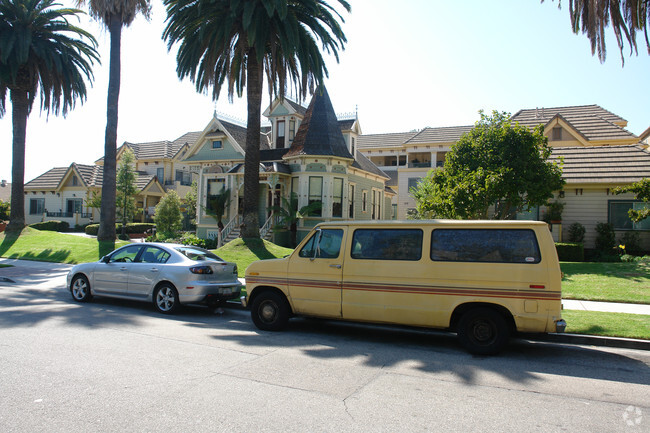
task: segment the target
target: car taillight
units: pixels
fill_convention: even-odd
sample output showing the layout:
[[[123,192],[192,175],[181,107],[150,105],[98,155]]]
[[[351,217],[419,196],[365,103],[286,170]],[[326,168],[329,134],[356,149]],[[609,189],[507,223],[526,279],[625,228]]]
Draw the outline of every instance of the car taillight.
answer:
[[[195,274],[212,274],[213,272],[211,267],[207,266],[193,266],[195,267],[190,267],[190,271]]]

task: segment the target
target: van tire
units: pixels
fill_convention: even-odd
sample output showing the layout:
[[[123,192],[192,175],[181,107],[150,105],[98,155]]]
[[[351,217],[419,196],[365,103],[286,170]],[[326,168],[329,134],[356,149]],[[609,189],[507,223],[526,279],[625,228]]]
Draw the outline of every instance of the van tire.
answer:
[[[255,297],[251,306],[251,316],[254,323],[260,330],[271,331],[280,331],[284,329],[288,322],[290,311],[290,307],[285,297],[277,292],[271,291],[265,291]]]
[[[457,335],[461,345],[467,349],[470,353],[480,355],[492,355],[497,353],[508,343],[510,332],[507,322],[503,315],[493,309],[484,307],[477,307],[466,312],[462,315],[457,328]]]

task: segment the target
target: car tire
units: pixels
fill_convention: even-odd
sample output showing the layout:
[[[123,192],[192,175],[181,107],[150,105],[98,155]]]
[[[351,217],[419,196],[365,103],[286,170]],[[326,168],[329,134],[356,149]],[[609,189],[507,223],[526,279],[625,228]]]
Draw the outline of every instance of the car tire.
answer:
[[[284,329],[288,322],[290,311],[290,307],[284,295],[271,291],[265,291],[255,297],[251,306],[251,316],[254,323],[260,330],[273,331],[280,331]]]
[[[178,293],[175,287],[168,283],[163,283],[155,289],[153,296],[153,304],[157,311],[164,314],[173,314],[178,310],[180,303]]]
[[[91,291],[90,284],[86,276],[82,275],[76,275],[72,280],[70,287],[70,291],[72,296],[75,301],[80,302],[86,302],[90,301],[93,297]]]
[[[507,322],[503,315],[491,308],[480,307],[474,308],[464,313],[458,324],[457,331],[457,335],[461,345],[467,349],[470,353],[480,355],[492,355],[498,353],[508,342],[510,334],[510,330]]]

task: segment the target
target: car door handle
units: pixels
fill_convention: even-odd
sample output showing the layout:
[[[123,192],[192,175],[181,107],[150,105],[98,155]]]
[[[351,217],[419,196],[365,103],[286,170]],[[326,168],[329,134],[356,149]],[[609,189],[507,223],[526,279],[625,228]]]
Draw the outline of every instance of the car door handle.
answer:
[[[156,268],[151,268],[150,271],[153,272],[158,272],[158,269]]]
[[[339,264],[331,264],[329,265],[331,268],[335,268],[340,269],[341,267],[341,265]]]
[[[122,271],[126,271],[127,269],[127,267],[121,267],[120,270]]]

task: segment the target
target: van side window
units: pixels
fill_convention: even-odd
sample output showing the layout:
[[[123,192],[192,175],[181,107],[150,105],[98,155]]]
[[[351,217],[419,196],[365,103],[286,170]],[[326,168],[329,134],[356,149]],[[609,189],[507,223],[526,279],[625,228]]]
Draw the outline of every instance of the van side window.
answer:
[[[310,258],[336,258],[339,256],[343,235],[343,230],[339,229],[324,229],[322,230],[318,230],[308,241],[299,252],[299,257]]]
[[[421,259],[422,255],[422,249],[423,231],[419,229],[356,229],[353,235],[351,257],[355,259],[386,260],[404,260],[417,261]]]
[[[537,263],[541,261],[540,251],[534,231],[526,229],[436,229],[432,231],[431,250],[431,259],[435,261],[480,262],[509,263]]]

